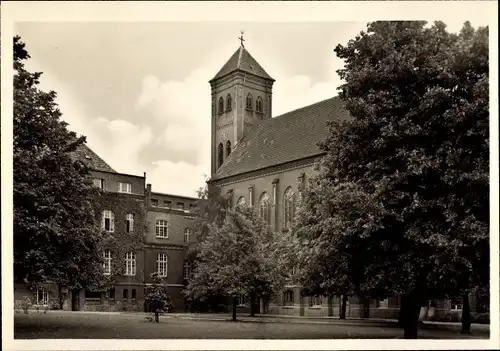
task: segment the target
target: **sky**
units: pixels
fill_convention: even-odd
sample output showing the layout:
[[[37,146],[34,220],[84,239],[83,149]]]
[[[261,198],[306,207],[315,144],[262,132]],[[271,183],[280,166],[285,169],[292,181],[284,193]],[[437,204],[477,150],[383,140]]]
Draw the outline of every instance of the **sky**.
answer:
[[[31,57],[26,66],[27,70],[43,72],[40,88],[58,92],[57,102],[70,129],[87,137],[87,145],[118,172],[142,176],[146,172],[147,182],[152,184],[153,191],[196,197],[196,190],[205,185],[205,181],[210,174],[210,80],[238,48],[240,31],[244,29],[245,47],[261,65],[276,81],[273,88],[273,116],[335,96],[341,82],[336,72],[344,63],[337,58],[333,50],[338,44],[344,45],[366,27],[366,22],[338,22],[297,22],[275,23],[241,22],[237,23],[219,22],[79,22],[17,22],[14,31],[21,36]],[[458,31],[463,21],[448,22],[449,31]]]

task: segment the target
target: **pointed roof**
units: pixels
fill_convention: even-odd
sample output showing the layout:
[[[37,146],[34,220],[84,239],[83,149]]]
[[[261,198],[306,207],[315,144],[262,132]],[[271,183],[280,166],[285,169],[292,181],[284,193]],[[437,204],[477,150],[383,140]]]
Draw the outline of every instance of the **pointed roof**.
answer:
[[[264,121],[253,127],[241,140],[236,146],[230,155],[212,178],[212,180],[217,180],[248,172],[297,160],[322,155],[323,151],[319,149],[317,143],[325,139],[328,134],[327,121],[334,120],[342,121],[350,118],[342,100],[338,96],[315,103]]]
[[[274,81],[274,80],[261,66],[252,56],[246,49],[242,44],[238,49],[230,58],[226,63],[211,81],[218,79],[231,73],[235,71],[242,71],[248,73],[267,79]]]
[[[82,162],[88,166],[91,170],[109,172],[116,173],[116,171],[112,168],[101,158],[94,152],[85,144],[80,144],[77,148],[72,154],[72,156],[75,161],[78,160]]]

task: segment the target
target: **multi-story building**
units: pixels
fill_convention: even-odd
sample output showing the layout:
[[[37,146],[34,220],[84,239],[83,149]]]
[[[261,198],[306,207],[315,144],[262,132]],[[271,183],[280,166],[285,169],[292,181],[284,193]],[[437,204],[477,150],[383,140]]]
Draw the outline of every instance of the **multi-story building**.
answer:
[[[118,173],[86,146],[82,146],[74,154],[75,158],[87,164],[91,170],[94,185],[104,190],[99,200],[98,213],[102,231],[106,234],[103,250],[105,279],[107,283],[107,291],[97,292],[86,290],[69,290],[63,309],[72,310],[125,311],[143,311],[146,307],[144,303],[144,289],[146,285],[152,283],[151,274],[157,272],[162,276],[172,300],[175,310],[184,311],[184,295],[182,291],[190,271],[189,263],[185,259],[189,242],[193,240],[192,227],[194,216],[193,209],[198,199],[194,198],[151,192],[152,184],[146,184],[146,174],[140,176]],[[56,285],[47,282],[40,290],[32,292],[22,283],[15,283],[15,301],[18,308],[26,296],[31,298],[33,305],[43,307],[57,304],[58,293]]]

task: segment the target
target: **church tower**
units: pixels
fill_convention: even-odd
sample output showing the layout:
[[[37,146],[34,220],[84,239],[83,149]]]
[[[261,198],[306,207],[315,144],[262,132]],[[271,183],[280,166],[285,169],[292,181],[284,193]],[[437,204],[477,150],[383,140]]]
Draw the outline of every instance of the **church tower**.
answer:
[[[211,87],[212,103],[211,119],[212,135],[211,146],[211,175],[215,174],[234,148],[249,129],[253,126],[272,117],[272,88],[274,81],[244,47],[243,34],[240,38],[242,44],[210,82]]]

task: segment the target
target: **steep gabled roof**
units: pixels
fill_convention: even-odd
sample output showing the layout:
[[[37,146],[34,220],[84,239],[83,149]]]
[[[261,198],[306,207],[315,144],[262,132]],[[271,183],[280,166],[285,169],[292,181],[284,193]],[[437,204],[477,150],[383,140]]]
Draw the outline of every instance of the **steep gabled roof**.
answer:
[[[255,170],[322,154],[321,150],[317,147],[317,143],[325,139],[328,133],[327,120],[347,120],[349,116],[340,97],[334,97],[284,114],[265,121],[253,127],[241,140],[227,159],[212,178],[212,181]]]
[[[115,173],[117,172],[113,169],[102,159],[95,153],[85,144],[81,144],[72,154],[73,158],[82,162],[88,166],[91,170],[100,171],[111,172]]]
[[[275,81],[269,75],[242,45],[230,58],[226,63],[211,81],[218,79],[231,73],[235,71],[241,71],[245,72],[264,78]]]

